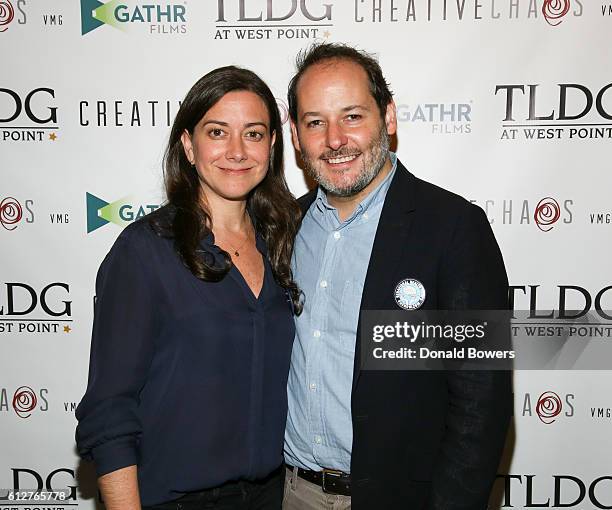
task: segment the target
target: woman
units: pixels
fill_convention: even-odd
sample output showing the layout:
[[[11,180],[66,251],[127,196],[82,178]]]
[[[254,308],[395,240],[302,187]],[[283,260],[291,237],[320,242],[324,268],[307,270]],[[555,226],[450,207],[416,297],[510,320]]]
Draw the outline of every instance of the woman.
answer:
[[[88,389],[78,408],[77,442],[80,455],[95,462],[101,492],[108,510],[199,508],[240,509],[280,509],[282,496],[281,463],[286,410],[286,386],[294,329],[292,313],[300,310],[299,291],[291,276],[290,258],[300,210],[286,187],[282,168],[283,146],[281,122],[275,100],[267,85],[253,72],[235,67],[223,67],[204,76],[189,90],[175,119],[165,157],[167,205],[123,230],[101,266],[96,283],[97,299],[93,332]]]

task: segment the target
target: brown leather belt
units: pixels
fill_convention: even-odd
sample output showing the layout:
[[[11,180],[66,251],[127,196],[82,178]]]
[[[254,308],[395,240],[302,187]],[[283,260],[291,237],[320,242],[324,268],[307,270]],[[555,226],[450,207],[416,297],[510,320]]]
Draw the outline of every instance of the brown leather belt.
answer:
[[[288,469],[294,472],[297,468],[297,475],[302,478],[322,488],[323,492],[330,494],[349,496],[351,496],[351,482],[350,475],[337,470],[328,469],[324,469],[321,471],[316,471],[306,470],[287,465]]]

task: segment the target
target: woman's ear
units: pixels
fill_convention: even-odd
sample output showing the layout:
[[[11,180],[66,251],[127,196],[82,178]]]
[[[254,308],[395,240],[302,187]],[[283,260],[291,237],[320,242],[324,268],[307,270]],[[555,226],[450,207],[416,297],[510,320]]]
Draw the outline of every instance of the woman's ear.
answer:
[[[189,162],[193,165],[195,164],[195,160],[192,141],[191,135],[190,135],[186,128],[181,136],[181,140],[186,157]]]

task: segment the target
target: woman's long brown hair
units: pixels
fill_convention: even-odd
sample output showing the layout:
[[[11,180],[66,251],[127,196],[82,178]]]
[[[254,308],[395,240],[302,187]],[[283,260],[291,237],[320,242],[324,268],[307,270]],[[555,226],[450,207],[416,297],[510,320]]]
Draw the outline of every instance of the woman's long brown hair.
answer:
[[[290,263],[294,240],[300,223],[301,212],[297,202],[288,190],[283,169],[283,147],[282,124],[276,101],[268,86],[252,71],[233,66],[228,66],[213,70],[195,83],[184,99],[174,121],[164,159],[164,179],[168,205],[150,215],[151,225],[158,234],[173,238],[176,251],[184,264],[197,278],[206,281],[220,281],[228,272],[232,266],[231,258],[227,252],[222,251],[223,265],[216,264],[212,254],[203,252],[200,244],[203,238],[211,233],[212,220],[210,213],[202,203],[199,178],[196,170],[188,161],[181,142],[181,136],[187,130],[192,136],[195,127],[208,110],[230,91],[245,90],[257,94],[265,103],[270,119],[270,134],[275,133],[275,141],[270,157],[269,170],[261,183],[252,190],[247,199],[247,208],[259,233],[267,243],[268,255],[275,279],[288,293],[296,313],[300,314],[302,307],[299,288],[293,279]]]

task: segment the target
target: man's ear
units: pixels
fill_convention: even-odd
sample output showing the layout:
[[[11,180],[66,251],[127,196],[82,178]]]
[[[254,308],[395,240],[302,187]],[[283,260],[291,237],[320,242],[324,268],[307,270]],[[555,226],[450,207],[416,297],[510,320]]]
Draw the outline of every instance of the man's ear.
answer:
[[[396,107],[395,103],[392,99],[388,104],[386,109],[385,116],[385,121],[387,133],[391,135],[395,134],[397,130],[397,124]]]
[[[297,131],[297,127],[293,120],[290,121],[292,144],[293,142],[294,149],[301,153],[301,149],[300,145]]]
[[[193,146],[191,136],[187,130],[185,130],[181,136],[181,140],[185,154],[187,159],[192,165],[195,163],[195,159],[193,150]]]

